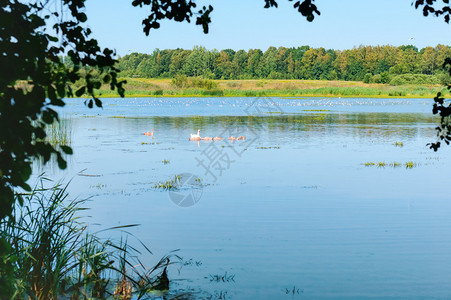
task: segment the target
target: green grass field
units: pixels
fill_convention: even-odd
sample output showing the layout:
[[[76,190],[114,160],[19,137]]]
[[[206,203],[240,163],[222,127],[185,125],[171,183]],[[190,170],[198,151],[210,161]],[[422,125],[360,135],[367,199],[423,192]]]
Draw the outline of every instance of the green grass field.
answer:
[[[212,80],[214,88],[202,88],[190,86],[179,88],[173,86],[171,79],[155,79],[133,78],[124,78],[127,80],[126,89],[126,97],[198,97],[217,96],[240,97],[275,96],[282,97],[295,97],[299,96],[306,97],[310,96],[327,97],[375,97],[384,98],[388,97],[401,98],[429,98],[433,97],[440,91],[445,92],[445,87],[438,85],[414,85],[410,84],[406,85],[393,86],[389,84],[367,84],[355,81],[334,81],[312,80]],[[101,97],[118,97],[116,92],[109,90],[106,86],[100,90]]]

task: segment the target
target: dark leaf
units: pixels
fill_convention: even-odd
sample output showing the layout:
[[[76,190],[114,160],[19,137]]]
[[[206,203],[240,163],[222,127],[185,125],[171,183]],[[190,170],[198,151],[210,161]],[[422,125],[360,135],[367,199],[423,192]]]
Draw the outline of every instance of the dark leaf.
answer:
[[[73,154],[73,151],[71,147],[63,145],[60,146],[60,147],[64,153],[71,155]]]
[[[80,87],[75,93],[75,94],[77,97],[81,97],[85,92],[86,87],[84,86],[82,87]]]

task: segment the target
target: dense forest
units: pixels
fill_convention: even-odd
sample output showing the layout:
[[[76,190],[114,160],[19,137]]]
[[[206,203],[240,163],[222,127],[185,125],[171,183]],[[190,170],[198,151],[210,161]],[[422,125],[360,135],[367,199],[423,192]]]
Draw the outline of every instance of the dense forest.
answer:
[[[199,76],[210,79],[308,79],[331,80],[348,80],[381,83],[403,84],[408,83],[443,83],[446,79],[446,74],[443,70],[443,64],[446,57],[451,57],[451,47],[443,45],[419,49],[411,45],[395,47],[388,46],[361,46],[348,50],[335,50],[305,46],[295,48],[271,47],[264,52],[258,49],[242,50],[236,51],[229,49],[219,51],[211,50],[198,46],[191,50],[178,49],[172,50],[154,50],[152,54],[132,53],[120,58],[118,66],[121,71],[121,76],[128,77],[161,78],[171,78],[177,75],[192,77]]]

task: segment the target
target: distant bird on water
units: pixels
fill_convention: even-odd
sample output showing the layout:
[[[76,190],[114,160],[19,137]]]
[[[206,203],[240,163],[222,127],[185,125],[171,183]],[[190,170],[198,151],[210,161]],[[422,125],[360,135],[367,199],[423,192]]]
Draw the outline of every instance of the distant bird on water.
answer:
[[[192,134],[191,132],[189,140],[192,141],[197,141],[201,140],[200,134],[200,130],[199,129],[197,134]]]
[[[152,136],[152,140],[154,137],[153,138],[154,130],[153,128],[152,131],[148,132],[144,132],[143,135],[148,136]]]

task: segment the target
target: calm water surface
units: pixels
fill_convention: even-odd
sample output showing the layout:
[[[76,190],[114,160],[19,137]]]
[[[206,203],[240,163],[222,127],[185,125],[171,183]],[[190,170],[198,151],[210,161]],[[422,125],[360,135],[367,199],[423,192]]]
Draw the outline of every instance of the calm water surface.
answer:
[[[234,299],[287,299],[422,298],[451,299],[451,199],[449,189],[450,149],[445,147],[436,154],[424,145],[434,140],[437,119],[431,117],[431,99],[324,99],[318,98],[257,100],[253,98],[144,98],[140,99],[104,99],[104,109],[87,109],[80,99],[70,99],[62,113],[71,123],[74,155],[69,158],[69,170],[59,171],[51,166],[47,171],[53,177],[71,179],[70,192],[72,196],[91,197],[88,222],[96,228],[138,223],[142,225],[131,231],[151,248],[155,255],[143,259],[151,263],[176,248],[184,259],[200,263],[183,266],[179,272],[172,268],[170,275],[176,280],[173,287],[201,292],[198,297]],[[189,207],[179,207],[172,201],[168,192],[155,189],[154,185],[182,173],[192,173],[201,179],[201,188],[195,189],[197,203]],[[247,141],[189,142],[189,135],[199,129],[202,136],[246,135]],[[365,166],[364,162],[415,163],[414,168]],[[211,282],[211,275],[226,275],[235,277],[228,282]],[[155,139],[141,134],[154,128]],[[179,193],[186,196],[193,191],[186,187]],[[395,146],[394,142],[403,142],[403,147]]]

